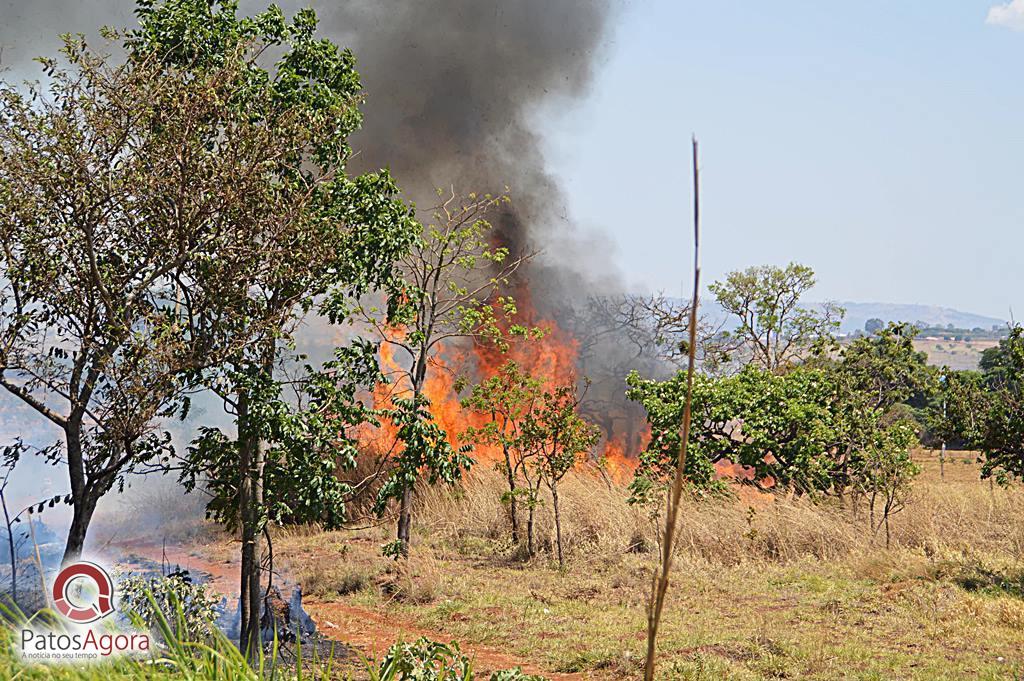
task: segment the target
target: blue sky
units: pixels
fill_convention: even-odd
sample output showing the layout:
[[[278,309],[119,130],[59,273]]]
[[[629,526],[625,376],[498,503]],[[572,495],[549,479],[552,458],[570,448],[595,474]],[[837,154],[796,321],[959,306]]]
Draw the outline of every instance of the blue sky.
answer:
[[[567,189],[573,216],[589,228],[607,230],[618,248],[616,259],[631,285],[676,292],[688,274],[690,202],[689,138],[695,132],[701,142],[704,219],[704,275],[707,281],[750,264],[801,261],[819,273],[818,298],[936,304],[1006,318],[1011,304],[1024,316],[1022,164],[1024,160],[1024,75],[1024,11],[1024,0],[989,14],[993,2],[970,0],[919,2],[691,2],[648,0],[623,5],[595,86],[583,105],[561,110],[558,101],[537,114],[546,138],[548,161]]]

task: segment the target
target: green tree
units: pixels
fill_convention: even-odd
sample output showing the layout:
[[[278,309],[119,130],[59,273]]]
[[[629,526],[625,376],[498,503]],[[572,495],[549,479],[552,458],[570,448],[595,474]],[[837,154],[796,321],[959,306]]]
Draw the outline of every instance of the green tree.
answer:
[[[686,466],[687,481],[697,490],[715,490],[714,464],[723,460],[749,467],[754,485],[771,478],[774,484],[792,487],[802,492],[821,491],[829,485],[832,462],[828,454],[837,439],[835,414],[832,409],[836,398],[836,385],[829,373],[821,368],[797,367],[783,375],[749,364],[737,374],[717,378],[699,374],[693,378],[692,427]],[[634,373],[627,380],[630,386],[628,396],[644,406],[652,432],[650,444],[642,454],[632,488],[634,501],[645,502],[654,500],[671,478],[680,444],[678,430],[686,392],[686,375],[682,372],[664,382],[646,380]]]
[[[534,466],[551,493],[556,533],[557,556],[560,568],[564,567],[563,547],[558,485],[567,473],[574,468],[581,456],[592,448],[600,438],[599,428],[581,417],[578,412],[581,399],[577,386],[573,383],[544,391],[534,408],[526,414],[522,427],[523,447],[535,453]]]
[[[348,177],[345,167],[352,153],[347,140],[360,124],[360,82],[352,53],[316,36],[317,19],[312,10],[301,10],[290,23],[275,5],[251,18],[239,18],[234,0],[141,0],[138,12],[141,27],[127,41],[132,62],[162,64],[163,73],[197,82],[209,81],[218,106],[207,111],[203,120],[219,134],[207,141],[215,152],[221,136],[232,138],[235,118],[266,132],[266,139],[279,145],[276,153],[248,172],[264,182],[260,199],[230,207],[218,222],[235,231],[231,242],[199,262],[181,286],[186,296],[208,300],[214,309],[205,318],[221,335],[254,339],[202,378],[224,401],[237,423],[238,515],[242,538],[241,641],[250,656],[260,650],[260,535],[275,500],[268,500],[266,475],[269,459],[291,456],[288,470],[295,472],[297,459],[286,453],[294,439],[305,441],[320,428],[309,424],[327,416],[318,409],[302,410],[285,417],[275,371],[288,354],[290,335],[297,321],[328,293],[335,303],[328,311],[333,322],[345,321],[337,300],[390,284],[394,262],[414,241],[414,223],[387,172]],[[192,453],[200,456],[208,452],[219,463],[225,447],[208,437],[200,439]],[[347,397],[351,377],[339,376],[337,397]],[[327,380],[310,374],[305,384],[323,389]],[[269,64],[268,53],[279,55],[275,63]],[[312,469],[327,468],[312,460]]]
[[[866,321],[864,328],[865,332],[870,335],[878,332],[884,329],[886,326],[885,322],[881,319],[877,318],[871,318]]]
[[[172,67],[158,55],[136,53],[121,64],[91,50],[80,38],[66,37],[62,64],[55,59],[43,60],[50,82],[48,96],[3,85],[0,95],[0,386],[63,431],[65,456],[52,459],[67,467],[73,510],[64,559],[80,556],[98,500],[112,489],[121,489],[128,473],[146,471],[150,462],[171,455],[170,436],[159,427],[159,418],[188,410],[187,394],[198,375],[247,345],[269,318],[249,309],[230,320],[223,314],[233,303],[231,289],[253,262],[236,256],[256,228],[273,229],[295,206],[269,171],[306,145],[312,133],[307,121],[282,114],[272,126],[245,108],[227,105],[242,70],[236,59],[196,73]],[[123,42],[117,33],[105,32],[110,41]]]
[[[508,197],[472,194],[460,199],[453,190],[432,213],[432,218],[421,229],[413,248],[399,260],[398,269],[405,285],[400,294],[392,297],[387,310],[363,303],[354,310],[396,354],[397,367],[393,394],[405,402],[391,413],[400,418],[398,433],[417,436],[398,445],[402,454],[382,491],[400,500],[396,539],[402,555],[407,555],[410,546],[412,501],[419,471],[424,465],[429,476],[452,482],[451,463],[469,460],[454,458],[447,439],[432,437],[429,424],[420,424],[421,431],[410,429],[413,420],[430,417],[429,404],[423,392],[430,368],[446,342],[474,342],[492,346],[501,351],[507,350],[509,337],[525,337],[538,332],[515,323],[517,312],[514,298],[502,294],[511,277],[530,254],[513,255],[504,245],[496,245],[489,214],[509,201]],[[444,451],[416,451],[410,448],[433,446],[443,447]],[[333,301],[336,310],[349,310],[348,301]]]
[[[719,305],[738,322],[735,330],[723,332],[723,337],[748,357],[749,361],[770,371],[777,372],[809,356],[813,351],[831,343],[845,311],[831,302],[814,309],[801,304],[801,298],[816,284],[813,269],[791,262],[784,268],[773,266],[757,266],[729,273],[723,281],[712,283],[709,288]]]
[[[946,371],[943,383],[943,396],[947,409],[942,419],[943,435],[960,438],[983,453],[982,477],[995,476],[1001,480],[1011,477],[1024,478],[1024,329],[1015,325],[1007,338],[1000,341],[999,352],[992,355],[993,361],[989,362],[982,373]]]
[[[533,555],[533,510],[537,503],[536,485],[530,478],[529,462],[534,451],[524,446],[522,427],[525,419],[531,413],[542,393],[542,384],[521,370],[518,364],[510,360],[500,367],[496,374],[473,387],[470,395],[462,400],[461,405],[489,419],[485,426],[468,428],[465,437],[476,444],[500,447],[503,455],[503,462],[498,465],[499,470],[505,475],[509,490],[502,498],[509,506],[512,542],[518,544],[520,539],[518,510],[521,498],[528,508],[527,537],[528,554]],[[518,483],[525,475],[527,486],[522,488]]]
[[[875,430],[873,439],[860,453],[860,460],[852,480],[855,489],[867,500],[869,511],[869,521],[874,534],[884,526],[885,530],[886,548],[890,547],[891,540],[890,517],[904,508],[913,480],[921,470],[911,459],[911,450],[917,443],[914,423],[903,421]]]
[[[823,362],[832,373],[837,385],[836,415],[839,440],[832,480],[833,490],[842,501],[847,487],[857,485],[864,472],[859,468],[878,465],[865,459],[879,441],[893,442],[902,439],[900,433],[909,418],[913,420],[913,430],[921,430],[928,421],[925,409],[937,392],[937,372],[927,365],[927,355],[914,349],[913,340],[918,332],[916,328],[902,323],[890,323],[886,328],[878,331],[873,336],[859,338],[843,348],[838,359]],[[910,407],[911,401],[921,406],[920,410]]]

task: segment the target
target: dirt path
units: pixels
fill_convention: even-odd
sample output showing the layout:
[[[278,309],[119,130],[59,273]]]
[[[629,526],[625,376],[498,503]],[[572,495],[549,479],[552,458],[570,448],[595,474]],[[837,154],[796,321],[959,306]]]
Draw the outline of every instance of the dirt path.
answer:
[[[422,636],[444,642],[451,640],[451,635],[441,631],[422,628],[411,622],[372,610],[335,601],[327,602],[304,596],[303,605],[317,625],[319,632],[328,639],[357,648],[366,656],[380,657],[397,640],[411,641]],[[220,561],[205,557],[200,547],[188,548],[142,544],[130,544],[117,547],[127,556],[134,555],[156,563],[160,562],[209,575],[208,585],[216,592],[229,598],[237,598],[238,565],[235,560]],[[578,674],[563,674],[548,672],[533,664],[489,646],[459,642],[463,652],[473,660],[475,671],[483,677],[495,670],[521,667],[525,673],[541,675],[552,681],[583,681],[590,676]]]
[[[340,602],[324,602],[309,598],[303,603],[321,633],[331,639],[336,639],[360,649],[363,653],[379,657],[397,640],[411,641],[422,636],[447,643],[452,637],[441,631],[425,629],[414,624],[388,615]],[[484,678],[492,671],[521,666],[525,673],[541,675],[553,681],[581,681],[587,677],[577,674],[560,674],[550,672],[489,646],[460,643],[461,650],[473,660],[474,669]]]
[[[128,558],[124,565],[131,565],[130,557],[134,555],[154,563],[167,565],[168,569],[179,568],[205,574],[208,578],[207,584],[213,591],[230,599],[239,596],[239,566],[236,560],[218,561],[203,555],[200,547],[185,548],[178,546],[164,546],[147,543],[132,543],[114,546]]]

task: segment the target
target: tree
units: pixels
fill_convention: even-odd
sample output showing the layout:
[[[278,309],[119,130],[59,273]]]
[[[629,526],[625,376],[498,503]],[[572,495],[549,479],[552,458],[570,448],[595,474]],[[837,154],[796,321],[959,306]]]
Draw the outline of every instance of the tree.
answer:
[[[938,417],[944,436],[961,439],[981,451],[983,459],[982,477],[994,476],[1002,481],[1010,477],[1024,478],[1024,329],[1014,325],[1007,337],[999,342],[999,352],[991,355],[983,373],[946,371],[942,388],[947,412]]]
[[[409,397],[394,397],[392,406],[384,412],[397,429],[394,442],[399,448],[393,467],[384,483],[379,490],[374,510],[381,516],[390,500],[397,499],[404,500],[409,492],[421,478],[425,477],[428,484],[434,485],[440,482],[453,483],[460,479],[463,471],[469,468],[474,462],[467,454],[472,450],[470,445],[454,446],[449,439],[449,435],[437,424],[429,410],[429,401],[421,392]],[[405,539],[400,536],[385,548],[385,555],[396,558],[407,557],[409,544],[408,539],[409,526],[408,515],[404,525]]]
[[[420,424],[414,431],[410,419],[429,417],[429,401],[423,393],[429,369],[445,343],[464,341],[486,344],[500,350],[507,349],[509,338],[536,335],[539,331],[514,323],[517,311],[513,297],[501,294],[515,272],[530,254],[512,255],[506,246],[494,245],[489,213],[508,202],[508,196],[472,195],[459,199],[453,190],[446,196],[420,231],[414,247],[399,260],[398,268],[405,285],[400,294],[391,298],[388,313],[368,304],[359,305],[355,311],[397,355],[393,393],[402,403],[392,413],[399,417],[397,432],[416,436],[412,440],[397,444],[402,454],[383,489],[378,508],[392,495],[400,500],[396,540],[401,555],[408,555],[411,535],[411,505],[420,467],[411,465],[422,461],[431,477],[448,480],[456,452],[446,440],[433,437],[427,424]],[[429,447],[435,445],[445,449],[414,451],[410,446]],[[335,309],[348,310],[347,303],[334,302]],[[435,462],[440,468],[429,468]]]
[[[521,496],[528,509],[527,544],[529,554],[533,555],[533,510],[537,504],[536,489],[529,479],[529,464],[533,451],[523,446],[523,424],[541,396],[542,388],[540,381],[524,373],[517,363],[510,360],[500,367],[495,375],[473,387],[470,395],[461,401],[462,406],[490,419],[483,427],[470,427],[464,435],[468,440],[477,444],[501,447],[504,462],[498,466],[507,479],[508,491],[502,498],[509,506],[512,542],[516,544],[520,542],[518,509]],[[527,488],[520,487],[517,480],[527,475]]]
[[[886,328],[886,324],[882,319],[876,318],[870,318],[865,323],[864,330],[869,335],[874,334]]]
[[[749,364],[735,376],[714,377],[698,374],[694,376],[692,398],[692,426],[686,463],[686,479],[695,490],[715,491],[714,464],[725,461],[746,467],[749,472],[749,483],[763,487],[777,485],[791,487],[803,493],[821,491],[829,485],[832,461],[828,454],[836,439],[836,419],[832,409],[836,399],[836,384],[824,369],[801,366],[782,375]],[[635,373],[629,377],[629,397],[644,405],[652,433],[650,444],[642,454],[632,486],[634,502],[652,502],[671,478],[680,444],[678,427],[684,407],[687,381],[685,372],[681,372],[670,380],[661,382],[643,379]]]
[[[534,409],[527,413],[522,426],[523,447],[536,453],[534,467],[551,492],[556,534],[557,555],[560,569],[564,567],[563,549],[558,484],[570,470],[574,468],[581,455],[590,450],[601,439],[597,427],[580,417],[578,411],[581,398],[575,383],[545,390]]]
[[[354,490],[337,476],[336,471],[354,468],[358,454],[358,430],[366,425],[378,425],[379,413],[364,403],[360,396],[383,380],[375,357],[376,347],[366,341],[356,340],[349,346],[336,349],[333,357],[317,370],[307,364],[299,375],[285,383],[277,380],[247,387],[250,423],[260,428],[259,439],[267,443],[267,453],[263,476],[264,505],[262,522],[281,524],[317,522],[327,529],[339,529],[346,519],[346,505]],[[203,427],[189,449],[180,477],[188,492],[201,485],[209,496],[207,516],[236,530],[240,521],[239,493],[240,489],[239,451],[240,441],[217,428]]]
[[[237,228],[242,221],[275,222],[285,210],[274,180],[264,171],[294,145],[309,139],[304,121],[283,118],[273,130],[237,107],[226,107],[223,95],[237,77],[234,63],[196,75],[170,69],[156,55],[139,55],[117,65],[76,38],[67,37],[62,52],[69,66],[44,59],[51,83],[46,98],[36,89],[30,96],[4,84],[0,93],[0,386],[63,431],[65,452],[52,460],[67,467],[74,510],[63,560],[68,561],[81,554],[97,501],[147,462],[170,455],[170,437],[156,426],[156,419],[186,410],[190,378],[245,345],[250,338],[211,326],[226,298],[223,285],[237,278],[239,261],[228,256],[247,240]],[[198,276],[209,281],[204,295],[190,286]],[[248,328],[257,329],[263,319],[253,315]]]
[[[891,323],[870,337],[859,338],[843,348],[838,361],[825,360],[823,364],[832,372],[837,385],[836,411],[839,439],[832,482],[834,491],[842,501],[847,486],[857,485],[856,479],[862,476],[861,467],[876,468],[879,461],[866,459],[880,441],[895,442],[903,439],[901,432],[914,410],[908,404],[913,401],[925,408],[937,390],[936,372],[927,365],[927,355],[914,349],[913,340],[918,332],[917,328],[901,323]],[[910,430],[921,427],[927,417],[921,416]]]
[[[724,281],[712,283],[709,288],[722,308],[739,322],[735,330],[723,332],[725,338],[736,342],[753,363],[770,371],[777,372],[807,357],[812,351],[832,342],[845,311],[832,303],[824,303],[818,310],[801,305],[801,297],[815,285],[814,271],[807,267],[792,262],[784,268],[772,266],[759,266],[729,273]]]
[[[290,23],[275,5],[252,18],[238,18],[236,1],[176,0],[142,0],[139,9],[140,27],[128,41],[132,61],[157,61],[166,73],[193,82],[216,78],[211,89],[218,105],[203,118],[218,134],[206,141],[216,153],[223,137],[233,141],[237,118],[262,131],[274,152],[257,165],[260,197],[243,203],[231,203],[220,224],[234,230],[232,241],[200,262],[182,287],[185,297],[203,299],[211,308],[205,319],[221,336],[251,339],[201,378],[220,396],[237,423],[238,505],[242,540],[241,595],[241,642],[251,657],[260,651],[260,535],[268,516],[266,473],[271,458],[290,457],[290,471],[296,470],[292,443],[307,441],[322,428],[328,415],[316,407],[284,415],[276,371],[286,356],[293,326],[322,297],[331,294],[330,321],[346,320],[338,301],[391,284],[394,259],[408,249],[414,237],[414,222],[386,171],[349,178],[345,169],[352,152],[346,139],[359,125],[360,80],[351,53],[315,36],[317,21],[312,10],[301,10]],[[311,371],[304,384],[317,392],[336,380],[333,397],[347,398],[354,381],[344,362],[329,369],[342,375],[333,377]],[[192,454],[222,455],[225,443],[208,439],[199,441]],[[281,56],[268,68],[266,54],[270,49]],[[321,459],[308,462],[319,469]]]
[[[913,424],[903,421],[875,431],[873,440],[862,450],[860,462],[853,477],[853,484],[860,495],[866,497],[869,508],[869,521],[874,534],[884,525],[887,550],[891,542],[890,517],[904,508],[914,478],[921,470],[913,461],[910,454],[911,448],[916,445],[917,439]],[[876,520],[876,509],[880,504],[881,518]]]

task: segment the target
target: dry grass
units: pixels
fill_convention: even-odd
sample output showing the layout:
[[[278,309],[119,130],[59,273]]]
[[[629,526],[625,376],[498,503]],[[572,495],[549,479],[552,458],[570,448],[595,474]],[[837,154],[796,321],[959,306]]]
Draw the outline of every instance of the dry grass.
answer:
[[[892,548],[870,532],[864,519],[830,501],[780,497],[688,502],[681,520],[680,542],[659,645],[659,674],[662,679],[906,679],[1021,678],[1024,668],[1024,563],[1024,489],[1003,489],[978,480],[972,455],[951,452],[941,480],[934,455],[920,454],[924,471],[907,509],[893,519]],[[282,569],[322,598],[372,610],[465,644],[490,646],[554,672],[580,672],[586,678],[611,680],[639,678],[644,645],[645,611],[658,537],[648,512],[626,504],[627,492],[585,472],[570,476],[561,487],[569,561],[560,572],[550,552],[550,502],[537,510],[542,552],[532,560],[522,560],[510,542],[506,511],[499,501],[503,480],[481,466],[458,488],[422,490],[415,504],[412,558],[404,567],[381,556],[381,546],[393,537],[390,522],[366,529],[323,533],[312,527],[276,531],[274,541]]]
[[[863,510],[841,508],[835,501],[762,495],[729,500],[688,501],[681,511],[678,551],[688,558],[719,567],[765,561],[784,564],[805,559],[870,561],[884,548],[884,538],[871,532]],[[1024,489],[992,487],[978,480],[976,466],[961,463],[972,458],[961,453],[950,454],[944,480],[938,480],[937,463],[930,454],[920,455],[925,470],[906,509],[892,518],[892,552],[907,550],[928,558],[984,556],[989,560],[1017,563],[1024,552]],[[562,486],[565,540],[569,556],[586,562],[601,556],[617,556],[630,549],[656,547],[659,537],[650,510],[628,505],[626,489],[610,485],[585,471],[569,476]],[[447,539],[453,546],[475,551],[486,541],[493,549],[508,541],[509,529],[506,513],[499,500],[504,481],[495,473],[479,469],[458,489],[433,488],[418,497],[419,529],[431,537]],[[538,533],[542,550],[551,546],[553,527],[549,502],[538,509]]]

